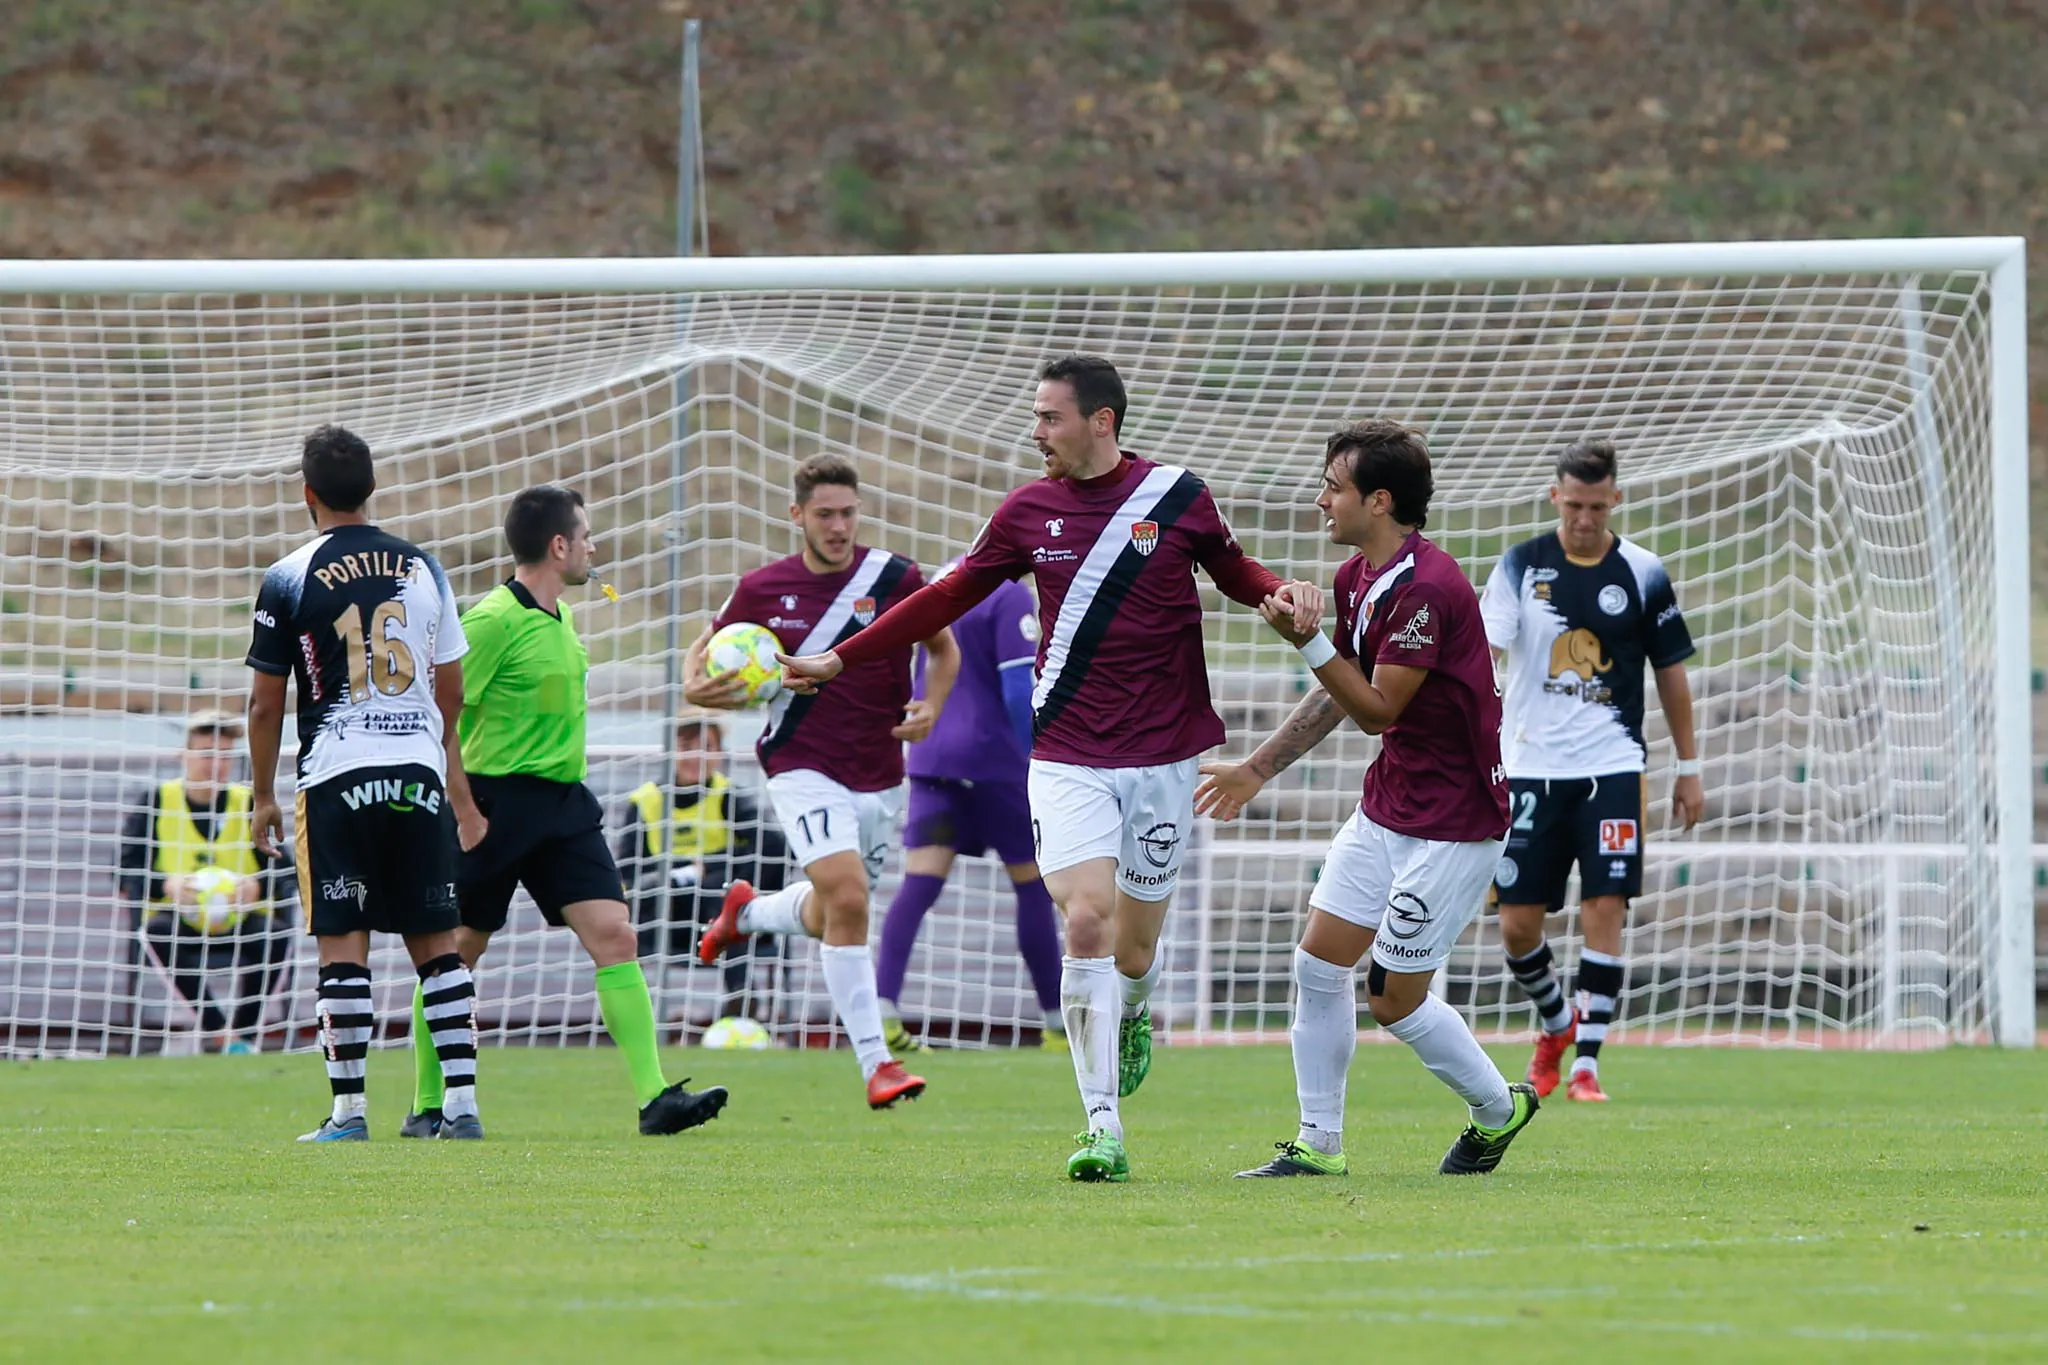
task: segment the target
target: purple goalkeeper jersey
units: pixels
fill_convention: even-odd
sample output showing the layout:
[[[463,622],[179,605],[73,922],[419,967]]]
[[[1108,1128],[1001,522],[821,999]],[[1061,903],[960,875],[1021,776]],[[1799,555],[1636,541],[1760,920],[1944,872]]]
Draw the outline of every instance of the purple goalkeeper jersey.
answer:
[[[1500,747],[1502,705],[1476,593],[1453,557],[1417,532],[1377,571],[1360,554],[1343,564],[1336,575],[1336,645],[1340,655],[1359,662],[1369,675],[1376,664],[1423,668],[1429,673],[1397,720],[1382,733],[1382,749],[1365,774],[1361,810],[1376,824],[1400,834],[1433,841],[1471,842],[1501,838],[1508,826],[1508,790]]]
[[[1003,697],[1004,673],[1033,665],[1039,633],[1036,604],[1023,584],[1011,580],[951,625],[962,658],[957,681],[929,738],[909,747],[907,767],[909,775],[972,782],[1026,782],[1029,753],[1017,736]],[[924,696],[925,652],[917,651],[915,696]]]
[[[773,702],[756,752],[768,777],[799,769],[819,772],[855,792],[893,789],[903,781],[903,744],[889,732],[902,723],[902,711],[910,696],[910,648],[848,670],[831,685],[811,695],[783,694]],[[714,620],[714,629],[742,621],[763,625],[775,634],[788,655],[820,653],[855,634],[889,607],[923,585],[919,567],[908,558],[856,545],[848,568],[827,574],[812,573],[799,553],[744,574]]]

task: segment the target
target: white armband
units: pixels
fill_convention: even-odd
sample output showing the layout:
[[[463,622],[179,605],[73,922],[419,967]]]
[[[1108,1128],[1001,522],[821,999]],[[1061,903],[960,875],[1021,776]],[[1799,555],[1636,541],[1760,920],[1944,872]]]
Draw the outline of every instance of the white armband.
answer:
[[[1690,759],[1680,758],[1676,760],[1675,768],[1676,776],[1681,777],[1698,777],[1702,775],[1703,769],[1702,759],[1696,757]]]
[[[1298,651],[1306,665],[1312,670],[1321,667],[1337,657],[1336,647],[1329,637],[1319,631],[1311,640],[1298,647]]]

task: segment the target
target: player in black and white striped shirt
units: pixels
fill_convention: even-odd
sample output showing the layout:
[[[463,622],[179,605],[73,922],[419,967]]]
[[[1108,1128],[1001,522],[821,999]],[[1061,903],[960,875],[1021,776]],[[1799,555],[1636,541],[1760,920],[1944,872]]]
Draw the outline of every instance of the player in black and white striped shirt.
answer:
[[[253,614],[248,734],[252,763],[252,820],[258,847],[274,853],[282,823],[274,789],[288,678],[296,681],[299,744],[294,827],[302,903],[318,945],[321,1034],[333,1100],[331,1116],[301,1142],[367,1141],[365,1067],[374,1024],[368,954],[371,931],[402,934],[424,987],[428,1028],[448,1083],[446,1138],[482,1138],[475,1097],[476,1034],[473,980],[456,948],[455,858],[458,833],[467,846],[483,833],[454,739],[463,693],[460,660],[467,647],[447,578],[434,557],[371,524],[363,508],[376,487],[371,452],[361,439],[341,427],[321,426],[305,440],[301,462],[305,501],[318,535],[266,571]]]
[[[1599,1051],[1625,985],[1622,932],[1630,898],[1641,892],[1644,815],[1644,666],[1649,664],[1678,757],[1672,814],[1689,830],[1700,818],[1704,800],[1685,662],[1695,650],[1668,574],[1656,554],[1610,531],[1610,513],[1619,502],[1615,447],[1604,440],[1582,440],[1561,453],[1550,497],[1560,516],[1559,529],[1508,549],[1489,577],[1481,602],[1489,642],[1506,665],[1502,750],[1510,787],[1510,837],[1494,879],[1509,967],[1537,1007],[1543,1028],[1527,1078],[1546,1097],[1558,1085],[1562,1051],[1576,1040],[1577,1052],[1567,1093],[1574,1100],[1606,1101],[1598,1076]],[[1568,1006],[1544,931],[1545,914],[1562,909],[1573,863],[1580,875],[1583,946],[1577,979],[1578,1009]]]

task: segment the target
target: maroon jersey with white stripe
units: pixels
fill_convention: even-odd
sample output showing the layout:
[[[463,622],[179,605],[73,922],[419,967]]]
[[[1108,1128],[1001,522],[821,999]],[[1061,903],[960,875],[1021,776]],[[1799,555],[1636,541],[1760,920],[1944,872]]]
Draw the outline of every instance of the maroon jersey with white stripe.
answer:
[[[771,704],[768,723],[757,745],[757,755],[767,776],[800,769],[820,772],[854,791],[887,790],[904,779],[903,744],[889,732],[902,723],[904,708],[912,696],[911,649],[907,646],[893,655],[849,668],[827,688],[810,695],[784,694]],[[888,607],[923,586],[916,563],[887,551],[856,546],[848,568],[828,574],[813,573],[799,553],[745,574],[714,620],[714,628],[741,621],[762,625],[777,635],[786,654],[820,653],[851,637]]]
[[[1403,835],[1436,841],[1469,842],[1501,838],[1508,825],[1508,790],[1500,749],[1502,707],[1477,596],[1453,557],[1417,532],[1377,571],[1359,554],[1341,566],[1335,579],[1337,651],[1370,672],[1375,663],[1428,669],[1428,674],[1395,723],[1382,732],[1382,750],[1365,774],[1361,809],[1375,824]]]
[[[1225,729],[1211,706],[1195,568],[1199,565],[1221,580],[1245,580],[1248,562],[1202,479],[1178,467],[1129,457],[1117,469],[1094,480],[1046,479],[1018,489],[1004,501],[956,571],[974,578],[1014,579],[1029,571],[1037,582],[1040,628],[1033,757],[1095,767],[1131,767],[1179,762],[1221,743]]]

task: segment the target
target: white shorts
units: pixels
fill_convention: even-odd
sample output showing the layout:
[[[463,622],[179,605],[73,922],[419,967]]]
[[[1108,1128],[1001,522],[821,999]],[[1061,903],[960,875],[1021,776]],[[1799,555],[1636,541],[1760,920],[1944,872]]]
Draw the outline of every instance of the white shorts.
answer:
[[[1193,820],[1193,795],[1199,760],[1192,758],[1171,764],[1118,768],[1099,768],[1032,759],[1029,766],[1028,787],[1038,864],[1042,874],[1054,873],[1093,859],[1112,858],[1118,863],[1118,888],[1135,899],[1154,902],[1168,899],[1175,887]]]
[[[895,833],[904,797],[903,786],[869,792],[857,792],[814,770],[796,769],[769,777],[765,789],[793,857],[803,867],[832,854],[851,851],[861,855],[871,887],[881,874],[888,844]]]
[[[1357,810],[1335,836],[1310,899],[1311,907],[1376,932],[1371,957],[1390,973],[1432,972],[1443,965],[1460,935],[1477,914],[1505,845],[1505,839],[1470,842],[1433,841],[1400,834],[1379,826]]]

